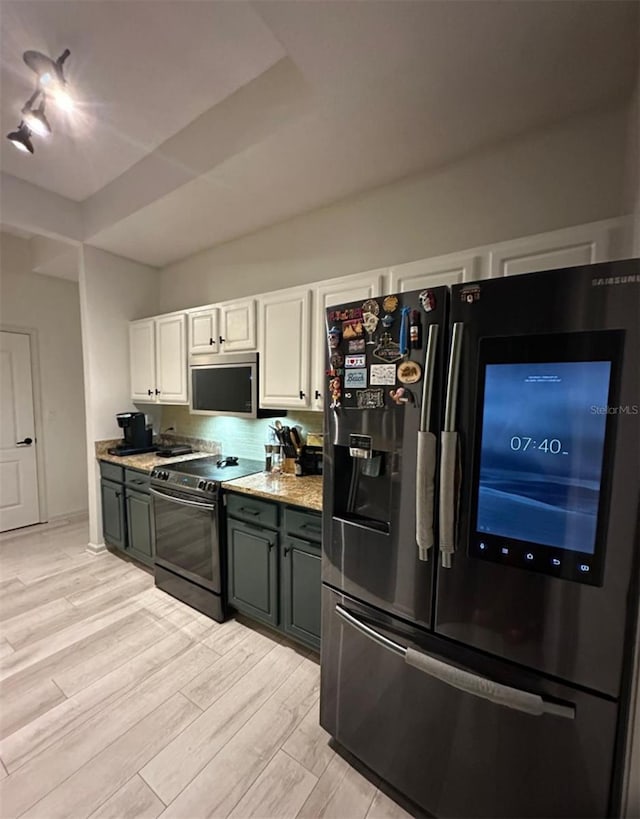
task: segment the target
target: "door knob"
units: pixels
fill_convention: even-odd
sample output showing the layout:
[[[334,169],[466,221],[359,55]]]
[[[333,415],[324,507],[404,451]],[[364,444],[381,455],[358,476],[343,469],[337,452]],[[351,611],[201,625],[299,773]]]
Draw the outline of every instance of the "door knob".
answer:
[[[16,442],[16,446],[29,446],[33,443],[33,439],[29,437],[27,437],[20,442]]]

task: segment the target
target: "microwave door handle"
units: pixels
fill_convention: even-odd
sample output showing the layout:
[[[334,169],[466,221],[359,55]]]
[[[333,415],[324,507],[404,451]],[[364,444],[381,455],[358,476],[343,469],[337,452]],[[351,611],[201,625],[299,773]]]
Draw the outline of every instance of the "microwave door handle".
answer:
[[[455,428],[457,409],[460,364],[462,351],[463,322],[454,323],[449,357],[446,393],[444,428],[441,434],[440,488],[439,509],[439,546],[443,568],[451,568],[453,555],[456,544],[456,516],[458,504],[456,481],[456,476],[459,454],[458,434]]]
[[[425,374],[423,384],[420,427],[417,443],[416,504],[416,540],[418,547],[418,558],[423,561],[428,561],[429,551],[434,543],[433,523],[434,517],[435,474],[437,441],[435,435],[428,430],[431,409],[435,371],[437,342],[439,326],[435,322],[429,328],[425,360]]]
[[[575,719],[575,706],[551,702],[536,694],[492,681],[487,678],[437,659],[423,652],[402,645],[386,637],[360,620],[339,604],[336,604],[335,609],[337,615],[346,623],[380,646],[404,658],[406,664],[447,685],[479,698],[487,700],[496,705],[523,712],[533,716],[541,716],[545,714],[570,719]]]

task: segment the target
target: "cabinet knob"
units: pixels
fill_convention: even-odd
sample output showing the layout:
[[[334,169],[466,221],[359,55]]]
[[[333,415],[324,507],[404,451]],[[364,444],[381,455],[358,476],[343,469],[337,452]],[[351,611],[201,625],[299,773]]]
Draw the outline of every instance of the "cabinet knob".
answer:
[[[299,392],[299,396],[300,400],[303,400],[305,398],[305,394],[304,391],[300,390]]]
[[[319,390],[316,389],[315,392],[315,399],[318,400],[321,398],[321,394]]]
[[[219,336],[219,343],[221,344],[225,342],[225,339],[221,336]]]

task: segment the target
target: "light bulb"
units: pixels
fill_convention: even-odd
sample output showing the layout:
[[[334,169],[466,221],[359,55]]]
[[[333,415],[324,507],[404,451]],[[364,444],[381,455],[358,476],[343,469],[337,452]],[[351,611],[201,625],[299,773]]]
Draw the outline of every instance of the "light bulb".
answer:
[[[63,88],[53,89],[52,97],[58,107],[65,111],[70,112],[74,107],[74,102],[71,96],[66,89]]]

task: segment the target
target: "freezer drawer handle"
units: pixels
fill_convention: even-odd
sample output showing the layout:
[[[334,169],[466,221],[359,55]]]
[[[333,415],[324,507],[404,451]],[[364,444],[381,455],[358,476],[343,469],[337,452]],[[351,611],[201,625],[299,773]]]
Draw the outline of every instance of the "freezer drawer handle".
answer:
[[[425,360],[425,373],[423,387],[420,427],[417,444],[416,505],[416,540],[418,547],[418,558],[423,561],[428,561],[429,551],[434,543],[433,523],[434,511],[436,448],[436,437],[429,429],[434,378],[435,372],[438,324],[431,324],[429,330]]]
[[[335,610],[340,618],[373,641],[405,659],[407,664],[453,687],[501,706],[524,712],[534,716],[546,714],[571,719],[575,719],[575,707],[550,702],[535,694],[494,682],[486,678],[461,669],[436,659],[422,652],[401,645],[379,633],[361,621],[337,603]]]
[[[445,409],[444,429],[441,434],[440,494],[439,503],[439,519],[440,525],[439,544],[443,568],[451,568],[451,560],[456,544],[456,521],[458,502],[456,485],[458,468],[458,434],[455,429],[458,397],[458,388],[460,364],[462,349],[463,322],[455,322],[453,329],[448,368]]]

